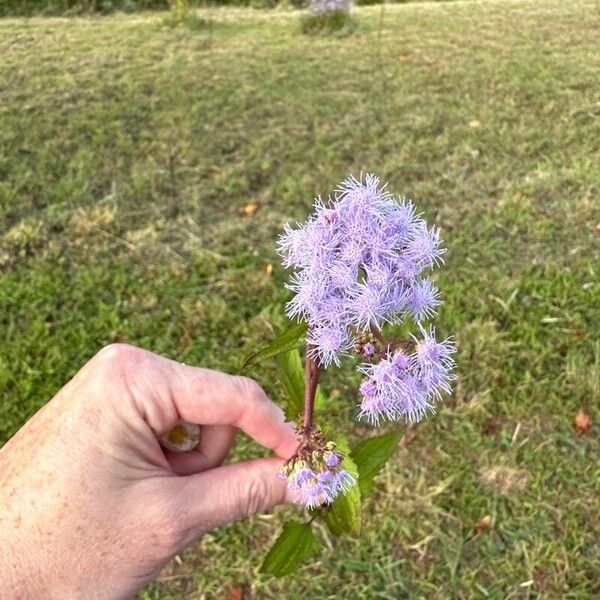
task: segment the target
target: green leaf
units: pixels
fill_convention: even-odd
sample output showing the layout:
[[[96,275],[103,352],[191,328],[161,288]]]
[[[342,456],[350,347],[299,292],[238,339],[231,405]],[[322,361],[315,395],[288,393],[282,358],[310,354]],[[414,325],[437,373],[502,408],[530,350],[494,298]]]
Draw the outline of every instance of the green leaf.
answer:
[[[321,409],[325,406],[326,402],[326,398],[320,386],[317,386],[315,397],[315,401],[314,405],[315,409]]]
[[[358,470],[358,485],[363,496],[367,495],[372,491],[374,484],[374,478],[380,471],[392,455],[403,434],[402,430],[395,430],[388,433],[372,437],[361,442],[353,449],[350,455]]]
[[[266,556],[261,567],[261,571],[279,577],[294,572],[302,562],[320,548],[312,530],[310,523],[300,523],[294,520],[290,520],[284,524],[283,530]]]
[[[293,349],[279,355],[278,359],[282,381],[285,390],[288,398],[286,410],[286,419],[294,419],[302,412],[304,403],[304,373],[302,361],[298,349]]]
[[[320,515],[327,525],[331,532],[337,535],[344,533],[348,533],[356,537],[360,535],[361,525],[361,497],[359,485],[355,484],[342,495],[338,496],[333,503],[321,509]],[[338,448],[344,455],[344,459],[341,466],[356,477],[358,473],[357,468],[350,455],[350,450],[347,441],[341,436],[337,436],[335,442]]]
[[[269,344],[258,351],[249,355],[246,359],[242,367],[242,371],[253,362],[260,358],[264,358],[273,357],[298,347],[301,343],[300,338],[306,333],[307,327],[306,323],[301,323],[290,326],[279,335]]]
[[[303,361],[297,348],[295,348],[283,353],[279,354],[278,359],[282,381],[285,390],[288,398],[286,410],[286,419],[294,419],[303,412],[304,404],[305,377]],[[325,398],[320,387],[317,387],[315,398],[315,408],[319,408],[325,405]]]

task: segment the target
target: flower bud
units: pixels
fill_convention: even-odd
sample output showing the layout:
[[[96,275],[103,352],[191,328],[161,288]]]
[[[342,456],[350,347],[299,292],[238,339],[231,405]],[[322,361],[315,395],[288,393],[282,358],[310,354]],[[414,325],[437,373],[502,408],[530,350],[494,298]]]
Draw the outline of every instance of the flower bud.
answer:
[[[168,432],[159,438],[160,444],[166,449],[177,452],[188,452],[196,448],[200,440],[200,425],[181,420]]]

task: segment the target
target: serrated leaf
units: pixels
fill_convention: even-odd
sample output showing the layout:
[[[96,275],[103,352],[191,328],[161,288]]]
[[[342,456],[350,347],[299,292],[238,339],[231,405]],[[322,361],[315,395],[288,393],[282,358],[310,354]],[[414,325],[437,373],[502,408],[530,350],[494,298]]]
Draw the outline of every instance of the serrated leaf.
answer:
[[[300,338],[306,333],[307,329],[306,323],[300,323],[291,326],[286,329],[270,343],[258,351],[249,355],[246,359],[243,365],[242,370],[259,358],[269,358],[284,353],[301,345]]]
[[[402,430],[395,430],[390,432],[372,437],[361,442],[351,451],[350,455],[355,464],[358,471],[358,486],[362,495],[366,496],[372,491],[374,484],[374,479],[392,455],[402,436]]]
[[[286,418],[292,420],[303,412],[304,404],[305,378],[303,362],[297,347],[277,356],[280,368],[281,379],[288,398],[286,408]],[[315,409],[324,405],[325,399],[320,387],[317,387],[315,399]]]
[[[299,565],[317,550],[319,546],[311,527],[310,523],[300,523],[294,520],[290,520],[284,524],[283,530],[266,556],[261,567],[261,571],[279,577],[291,573],[297,569]]]
[[[344,494],[337,497],[332,504],[326,506],[321,509],[320,515],[327,525],[331,532],[337,535],[344,533],[348,533],[354,536],[360,535],[362,518],[361,513],[361,496],[358,483],[347,490]],[[338,449],[345,455],[341,466],[357,478],[358,472],[357,468],[350,455],[350,450],[347,441],[342,436],[338,436],[334,439]]]

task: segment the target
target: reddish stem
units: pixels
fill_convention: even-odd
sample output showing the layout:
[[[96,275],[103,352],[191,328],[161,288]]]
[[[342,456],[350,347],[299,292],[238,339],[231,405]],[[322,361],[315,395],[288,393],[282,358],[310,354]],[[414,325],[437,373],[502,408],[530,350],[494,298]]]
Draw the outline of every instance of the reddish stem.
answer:
[[[305,387],[304,410],[304,432],[306,436],[312,430],[313,422],[313,414],[316,391],[321,371],[321,369],[317,362],[311,359],[310,354],[311,347],[307,344],[306,350],[305,367]]]
[[[389,342],[381,333],[376,327],[372,326],[371,326],[370,330],[375,339],[381,344],[383,348],[387,348],[388,345],[389,347]]]
[[[380,343],[382,347],[379,354],[384,356],[387,351],[392,351],[401,348],[408,349],[414,344],[414,340],[410,338],[397,338],[389,340],[383,336],[380,330],[373,326],[370,329],[371,333],[376,340]]]

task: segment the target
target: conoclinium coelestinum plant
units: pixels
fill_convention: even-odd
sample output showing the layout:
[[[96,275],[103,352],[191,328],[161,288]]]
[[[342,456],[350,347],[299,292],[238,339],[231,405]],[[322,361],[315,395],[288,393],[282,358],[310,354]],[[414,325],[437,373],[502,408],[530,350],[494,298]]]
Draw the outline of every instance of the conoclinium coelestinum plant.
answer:
[[[279,576],[290,573],[319,547],[311,525],[316,518],[322,519],[334,534],[359,534],[361,499],[371,491],[374,477],[388,461],[402,434],[397,430],[367,438],[351,449],[341,434],[332,435],[315,424],[315,403],[322,394],[317,386],[322,373],[330,365],[340,366],[344,357],[359,356],[361,361],[357,368],[362,375],[358,418],[374,426],[390,421],[417,422],[433,410],[443,394],[451,391],[454,345],[450,339],[437,341],[434,328],[423,323],[434,316],[440,303],[439,292],[427,274],[442,263],[443,250],[437,229],[428,227],[410,201],[393,197],[372,173],[363,180],[346,179],[329,200],[316,199],[313,212],[304,223],[286,227],[278,245],[284,266],[294,270],[287,287],[294,293],[285,310],[289,319],[300,321],[286,330],[272,343],[248,359],[278,355],[289,400],[287,414],[291,419],[303,413],[303,422],[298,427],[299,448],[277,473],[297,495],[299,502],[309,510],[310,518],[307,522],[288,521],[263,562],[263,571]],[[415,331],[408,337],[388,337],[385,332],[412,324]],[[298,348],[305,345],[304,374]]]

